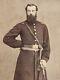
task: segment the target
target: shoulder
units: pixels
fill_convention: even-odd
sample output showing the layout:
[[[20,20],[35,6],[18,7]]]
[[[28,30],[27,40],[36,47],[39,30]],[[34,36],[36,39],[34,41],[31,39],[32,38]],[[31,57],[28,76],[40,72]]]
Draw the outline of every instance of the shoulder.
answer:
[[[20,22],[15,25],[17,26],[22,26],[24,24],[24,20],[23,22]]]
[[[47,25],[42,22],[38,21],[37,20],[37,24],[43,28],[43,29],[47,29]]]
[[[17,23],[20,25],[25,25],[26,21],[21,21],[23,22]]]
[[[25,25],[25,21],[21,22],[20,22],[16,24],[15,25],[13,28],[20,28]]]
[[[47,25],[42,22],[38,21],[37,20],[37,24],[42,25],[40,26],[45,26]]]

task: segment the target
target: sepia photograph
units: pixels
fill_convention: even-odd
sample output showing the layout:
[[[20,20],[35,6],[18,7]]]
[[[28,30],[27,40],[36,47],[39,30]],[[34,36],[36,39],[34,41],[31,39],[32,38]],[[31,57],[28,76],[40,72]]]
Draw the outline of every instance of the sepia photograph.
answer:
[[[1,0],[0,3],[0,80],[60,80],[60,43],[59,45],[60,41],[60,1],[58,0],[11,0]]]

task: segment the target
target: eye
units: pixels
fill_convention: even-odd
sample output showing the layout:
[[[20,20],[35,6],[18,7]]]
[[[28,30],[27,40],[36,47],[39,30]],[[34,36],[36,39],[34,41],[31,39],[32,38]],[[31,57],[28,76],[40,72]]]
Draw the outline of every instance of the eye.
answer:
[[[36,10],[32,10],[32,12],[36,12]]]
[[[30,10],[27,10],[27,12],[30,12]]]

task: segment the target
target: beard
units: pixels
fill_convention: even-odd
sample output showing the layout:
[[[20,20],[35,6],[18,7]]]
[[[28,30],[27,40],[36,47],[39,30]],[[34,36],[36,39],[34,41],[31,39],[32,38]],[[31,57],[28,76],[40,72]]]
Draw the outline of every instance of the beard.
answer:
[[[34,17],[31,13],[30,15],[27,15],[27,21],[32,24],[36,22],[36,16],[37,18],[36,14]]]

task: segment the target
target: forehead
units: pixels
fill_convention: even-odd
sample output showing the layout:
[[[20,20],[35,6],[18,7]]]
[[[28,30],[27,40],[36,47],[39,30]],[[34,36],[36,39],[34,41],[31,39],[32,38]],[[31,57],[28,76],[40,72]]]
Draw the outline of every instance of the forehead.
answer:
[[[29,6],[28,5],[27,10],[36,10],[36,6]]]

